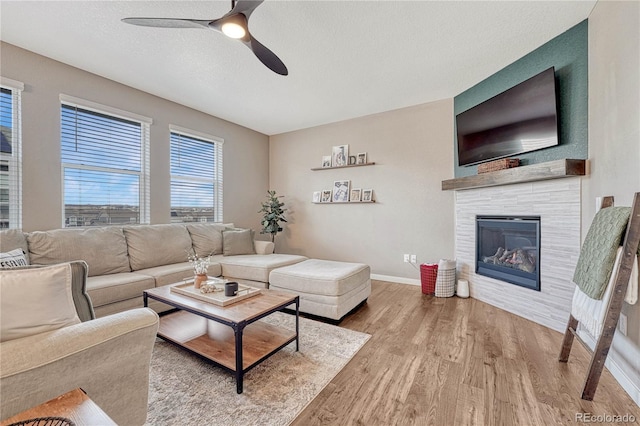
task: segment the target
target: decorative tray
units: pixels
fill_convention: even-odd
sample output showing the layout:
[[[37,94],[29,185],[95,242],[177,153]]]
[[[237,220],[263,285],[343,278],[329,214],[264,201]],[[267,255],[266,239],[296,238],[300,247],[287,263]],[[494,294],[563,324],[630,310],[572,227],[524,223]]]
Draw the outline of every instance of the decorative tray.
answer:
[[[193,282],[171,285],[170,290],[179,294],[191,297],[202,301],[220,306],[227,306],[245,299],[261,294],[261,289],[256,288],[239,284],[238,287],[238,291],[236,296],[225,296],[224,291],[224,284],[227,280],[216,279],[214,283],[220,291],[209,293],[201,293],[200,289],[195,289]],[[206,281],[211,285],[213,280]]]

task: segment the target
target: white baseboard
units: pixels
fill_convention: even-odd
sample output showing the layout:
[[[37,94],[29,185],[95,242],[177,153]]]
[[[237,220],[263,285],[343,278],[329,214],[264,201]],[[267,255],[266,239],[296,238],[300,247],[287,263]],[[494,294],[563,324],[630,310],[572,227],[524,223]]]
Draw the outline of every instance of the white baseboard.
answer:
[[[407,284],[419,286],[421,285],[421,281],[418,279],[414,279],[401,277],[391,276],[376,274],[371,274],[371,279],[376,280],[390,282],[403,284]]]
[[[640,407],[640,383],[629,376],[623,367],[614,359],[617,355],[616,346],[624,346],[625,356],[630,359],[640,359],[640,351],[632,344],[626,344],[624,336],[620,336],[616,333],[613,343],[608,355],[605,365],[616,380],[634,401]],[[596,344],[596,340],[588,333],[579,329],[578,334],[587,345],[593,350]]]

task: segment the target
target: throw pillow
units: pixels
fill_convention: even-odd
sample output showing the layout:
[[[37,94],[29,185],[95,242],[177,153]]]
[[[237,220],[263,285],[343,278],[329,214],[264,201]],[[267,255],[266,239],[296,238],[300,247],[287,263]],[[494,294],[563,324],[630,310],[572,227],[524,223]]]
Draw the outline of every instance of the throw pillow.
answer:
[[[5,253],[0,253],[0,268],[4,269],[8,268],[12,268],[28,266],[29,264],[23,251],[23,250],[18,248]]]
[[[11,340],[54,330],[75,324],[80,323],[72,297],[72,279],[71,266],[67,263],[40,268],[12,270],[10,269],[0,270],[0,342]]]
[[[248,254],[255,254],[254,243],[253,244],[254,231],[250,229],[242,229],[232,228],[222,231],[223,241],[223,255],[228,256]]]

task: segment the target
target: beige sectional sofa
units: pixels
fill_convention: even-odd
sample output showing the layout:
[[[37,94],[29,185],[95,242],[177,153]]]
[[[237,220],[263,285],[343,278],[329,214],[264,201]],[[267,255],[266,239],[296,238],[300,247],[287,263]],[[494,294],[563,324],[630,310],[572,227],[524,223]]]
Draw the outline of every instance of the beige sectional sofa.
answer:
[[[237,256],[231,244],[233,231],[241,233],[246,231],[233,228],[233,224],[219,224],[200,223],[194,224],[141,225],[120,227],[116,226],[78,229],[62,229],[24,233],[18,230],[9,230],[0,232],[0,252],[6,252],[19,247],[27,254],[30,263],[47,265],[76,260],[83,260],[89,265],[87,287],[97,318],[111,314],[143,306],[142,292],[147,289],[178,282],[193,275],[192,267],[187,260],[187,254],[192,248],[199,256],[211,254],[212,261],[208,271],[209,276],[220,276],[253,286],[267,288],[271,271],[276,268],[291,265],[308,259],[304,256],[281,254],[273,254],[273,244],[265,241],[252,241],[251,253],[243,254],[248,251],[245,245]],[[158,312],[166,310],[167,306],[155,302],[149,306]]]

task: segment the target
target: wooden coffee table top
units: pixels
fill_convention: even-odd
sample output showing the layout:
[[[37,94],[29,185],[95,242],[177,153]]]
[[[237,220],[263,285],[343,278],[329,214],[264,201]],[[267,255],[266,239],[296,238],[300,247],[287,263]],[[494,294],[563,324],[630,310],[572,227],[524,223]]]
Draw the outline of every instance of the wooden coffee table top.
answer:
[[[276,306],[284,305],[294,303],[297,296],[292,294],[274,290],[262,289],[260,294],[224,307],[201,301],[197,299],[179,294],[170,290],[170,285],[160,287],[146,290],[145,291],[149,298],[167,303],[180,309],[187,309],[205,315],[214,317],[224,321],[229,321],[237,323],[244,321],[250,322],[255,318],[260,316],[267,312],[271,311]]]
[[[22,412],[10,418],[3,420],[0,425],[4,426],[19,422],[36,418],[49,417],[63,417],[71,420],[77,425],[92,425],[111,426],[116,424],[111,418],[80,389],[73,390],[37,406]]]

